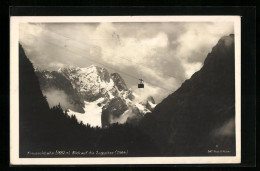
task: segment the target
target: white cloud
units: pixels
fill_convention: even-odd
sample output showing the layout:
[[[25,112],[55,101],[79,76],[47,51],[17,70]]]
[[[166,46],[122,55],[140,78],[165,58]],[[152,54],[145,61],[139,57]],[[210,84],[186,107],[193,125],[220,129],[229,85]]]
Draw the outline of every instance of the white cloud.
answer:
[[[190,78],[192,74],[200,69],[207,55],[211,50],[214,45],[216,45],[218,40],[223,36],[233,33],[233,24],[231,23],[187,23],[184,25],[186,32],[179,36],[179,38],[175,41],[173,41],[174,44],[178,44],[178,48],[176,50],[176,55],[182,62],[185,69],[186,78]]]
[[[136,89],[138,78],[142,78],[145,82],[144,96],[149,94],[154,96],[156,101],[159,102],[171,92],[164,89],[176,90],[185,79],[189,78],[192,74],[200,69],[207,54],[222,36],[233,33],[233,27],[232,23],[176,23],[171,23],[76,23],[28,24],[20,24],[20,41],[25,49],[27,55],[37,68],[48,69],[54,69],[68,65],[72,65],[82,67],[86,67],[92,64],[99,65],[108,69],[112,72],[118,72],[123,76],[129,87]],[[122,73],[127,73],[130,77]]]
[[[167,90],[162,89],[159,87],[152,86],[148,83],[144,83],[144,88],[137,88],[137,85],[136,85],[130,88],[139,96],[136,96],[136,102],[144,101],[145,100],[150,96],[154,97],[156,103],[158,103],[164,98],[171,93]],[[159,98],[159,102],[158,100]]]
[[[62,108],[66,109],[71,108],[73,108],[73,105],[69,103],[67,94],[64,91],[55,89],[54,88],[50,88],[52,89],[49,89],[45,91],[43,91],[44,96],[46,96],[48,103],[50,107],[56,106],[60,104]]]
[[[232,136],[234,135],[235,127],[235,120],[234,118],[230,118],[232,119],[228,120],[228,122],[224,123],[221,127],[215,130],[214,133],[217,137],[219,135],[224,136]]]
[[[202,62],[190,63],[185,63],[184,61],[183,65],[186,70],[185,69],[185,74],[186,78],[190,78],[196,71],[200,70],[200,69],[202,66]]]

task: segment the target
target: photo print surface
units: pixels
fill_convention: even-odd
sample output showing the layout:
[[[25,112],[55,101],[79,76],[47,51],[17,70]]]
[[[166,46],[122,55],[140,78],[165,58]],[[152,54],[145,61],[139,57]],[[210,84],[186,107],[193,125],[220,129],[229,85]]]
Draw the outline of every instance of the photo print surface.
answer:
[[[102,158],[175,157],[237,157],[236,128],[235,41],[236,37],[234,22],[230,21],[198,21],[130,22],[111,21],[73,22],[19,22],[17,49],[18,54],[19,100],[19,158]]]

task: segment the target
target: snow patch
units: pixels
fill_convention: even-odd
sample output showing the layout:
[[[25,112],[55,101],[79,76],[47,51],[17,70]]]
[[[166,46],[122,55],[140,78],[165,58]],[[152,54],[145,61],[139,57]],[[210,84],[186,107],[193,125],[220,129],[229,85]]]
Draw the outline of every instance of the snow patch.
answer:
[[[148,101],[149,105],[153,108],[157,105],[152,103],[153,102]]]
[[[52,75],[48,74],[45,75],[47,79],[52,79],[54,77]]]
[[[80,122],[82,121],[86,126],[88,124],[93,127],[99,126],[97,127],[102,127],[101,119],[102,111],[102,106],[97,105],[102,102],[103,102],[104,98],[99,98],[98,100],[91,102],[84,101],[85,104],[84,109],[85,112],[83,113],[84,114],[80,113],[70,110],[68,110],[68,115],[70,116],[75,115],[75,116],[79,123]]]
[[[149,112],[151,112],[142,105],[138,103],[137,103],[135,104],[138,109],[143,113],[145,114]]]
[[[115,97],[113,95],[109,90],[108,93],[110,97],[108,98],[112,99]]]

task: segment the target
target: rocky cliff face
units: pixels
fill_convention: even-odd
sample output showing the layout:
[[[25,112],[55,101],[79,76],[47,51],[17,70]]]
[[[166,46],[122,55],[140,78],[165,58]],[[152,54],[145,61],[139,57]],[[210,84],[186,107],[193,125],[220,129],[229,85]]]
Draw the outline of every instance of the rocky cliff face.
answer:
[[[157,145],[163,148],[163,154],[183,156],[184,155],[235,155],[235,101],[234,48],[234,35],[230,35],[221,38],[217,44],[208,55],[201,70],[195,73],[190,79],[185,81],[180,88],[157,105],[152,113],[145,116],[140,125],[158,144]],[[213,150],[218,151],[223,150],[227,153],[209,153]]]
[[[60,100],[61,106],[65,109],[69,110],[69,115],[74,115],[85,124],[89,124],[93,126],[100,126],[105,127],[112,123],[118,122],[123,123],[127,122],[135,124],[137,122],[147,113],[151,112],[155,106],[154,98],[150,97],[145,101],[137,101],[133,92],[128,88],[120,74],[116,73],[109,74],[109,72],[104,68],[93,65],[87,68],[72,67],[62,68],[57,71],[36,71],[37,74],[40,81],[41,88],[43,92],[47,97],[49,103],[56,97],[48,97],[52,92],[48,94],[48,90],[52,90],[54,88],[65,92],[67,101]],[[93,117],[93,113],[95,113],[95,117]],[[95,121],[100,119],[100,121]]]
[[[124,81],[121,76],[117,73],[113,73],[112,72],[111,77],[119,91],[123,91],[121,90],[127,91],[128,88],[127,87]]]

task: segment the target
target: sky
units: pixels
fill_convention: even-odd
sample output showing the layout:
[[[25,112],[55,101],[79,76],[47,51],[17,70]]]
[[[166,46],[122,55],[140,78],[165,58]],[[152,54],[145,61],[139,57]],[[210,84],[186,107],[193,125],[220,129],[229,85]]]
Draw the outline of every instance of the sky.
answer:
[[[157,103],[179,88],[184,81],[192,76],[196,71],[200,70],[207,55],[222,36],[228,35],[234,33],[234,27],[232,22],[165,22],[113,23],[21,23],[19,26],[19,40],[23,47],[27,56],[36,68],[41,69],[56,70],[60,68],[70,66],[83,67],[87,67],[93,64],[108,69],[109,73],[117,72],[123,77],[128,87],[138,94],[144,97],[152,95]],[[140,78],[144,79],[145,89],[140,89],[136,88]]]

